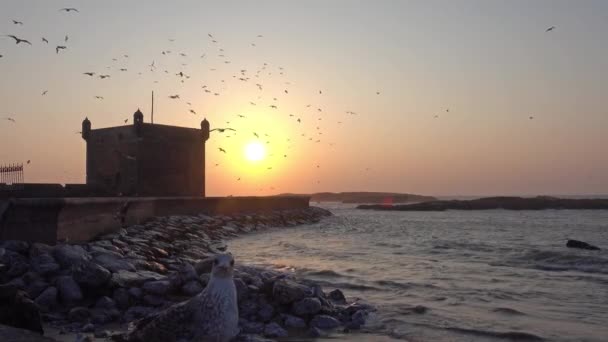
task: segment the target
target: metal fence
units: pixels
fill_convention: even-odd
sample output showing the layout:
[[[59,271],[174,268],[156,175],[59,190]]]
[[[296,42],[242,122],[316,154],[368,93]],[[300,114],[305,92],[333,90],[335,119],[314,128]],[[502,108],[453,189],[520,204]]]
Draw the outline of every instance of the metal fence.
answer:
[[[0,184],[12,185],[13,186],[20,185],[24,183],[24,169],[23,164],[12,164],[8,165],[4,165],[0,166]]]

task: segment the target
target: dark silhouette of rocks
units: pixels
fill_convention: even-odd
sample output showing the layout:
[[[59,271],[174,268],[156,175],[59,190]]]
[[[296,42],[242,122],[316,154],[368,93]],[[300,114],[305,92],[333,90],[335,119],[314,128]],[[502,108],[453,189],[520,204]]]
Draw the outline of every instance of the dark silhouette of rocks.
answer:
[[[320,193],[306,194],[296,194],[294,195],[310,196],[312,202],[329,202],[352,203],[415,203],[431,201],[436,201],[436,197],[402,193],[376,192],[341,192],[339,193],[325,192]],[[295,194],[281,194],[278,196],[292,196]]]
[[[608,199],[568,199],[545,196],[540,196],[531,198],[517,197],[490,197],[471,200],[439,200],[413,204],[403,205],[358,205],[358,209],[388,210],[411,211],[434,211],[457,210],[487,210],[494,209],[517,210],[522,210],[569,209],[573,210],[586,209],[608,209]]]
[[[571,240],[567,240],[566,247],[571,248],[575,248],[589,250],[600,250],[600,248],[582,241],[569,239]]]
[[[43,333],[40,312],[38,305],[30,298],[26,292],[13,285],[6,284],[4,285],[0,285],[0,324],[22,329],[26,329],[41,334]]]

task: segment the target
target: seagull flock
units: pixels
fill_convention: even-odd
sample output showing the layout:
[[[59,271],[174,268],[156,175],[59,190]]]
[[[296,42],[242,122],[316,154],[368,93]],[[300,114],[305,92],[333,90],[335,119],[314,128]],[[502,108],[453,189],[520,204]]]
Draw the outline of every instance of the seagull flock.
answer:
[[[285,69],[281,66],[274,66],[265,62],[252,72],[246,68],[234,68],[233,81],[251,84],[260,94],[257,98],[248,101],[249,106],[257,106],[263,101],[265,88],[262,80],[274,75],[280,79],[271,85],[276,86],[281,80],[284,88],[281,94],[284,97],[289,96],[293,93],[288,89],[292,82],[284,81]],[[145,69],[149,72],[175,78],[180,83],[191,82],[191,77],[186,70],[188,65],[189,55],[184,52],[174,52],[172,48],[161,50],[157,57],[152,57],[150,64],[145,65]],[[302,110],[301,114],[285,113],[295,124],[299,125],[305,120],[310,120],[313,114],[308,111],[316,109],[317,122],[326,119],[331,120],[325,115],[321,106],[314,106],[310,102]],[[209,32],[206,37],[215,50],[220,63],[228,66],[232,65],[232,61],[217,38]],[[306,141],[317,144],[322,143],[323,130],[320,125],[316,125],[316,131],[310,132],[305,130],[300,136]],[[166,69],[161,70],[157,62],[172,55],[176,57],[182,70],[170,71]],[[210,129],[210,132],[224,134],[225,139],[237,134],[250,134],[258,139],[262,139],[258,133],[254,132],[247,133],[228,127]],[[111,75],[105,72],[86,70],[81,72],[83,77],[96,78],[103,80],[110,79]],[[7,34],[2,37],[13,39],[17,46],[33,46],[32,42],[28,39],[12,34]],[[68,50],[69,35],[66,34],[62,41],[54,45],[55,55]],[[201,84],[200,88],[203,93],[209,96],[221,96],[222,89],[213,89],[205,84]],[[272,111],[281,111],[281,102],[275,94],[267,107]],[[62,8],[57,11],[72,15],[80,14],[78,8]],[[195,58],[203,62],[208,61],[212,53],[208,51]],[[125,54],[111,60],[113,64],[128,60],[129,54]],[[264,37],[263,35],[255,36],[256,41],[247,45],[255,49]],[[166,96],[170,101],[182,101],[180,94],[175,93]],[[129,69],[125,67],[107,66],[106,69],[113,69],[122,73],[128,72]],[[193,115],[198,115],[197,111],[192,108],[190,102],[184,101],[190,107],[186,110]],[[21,26],[25,25],[22,20],[10,19],[15,26]],[[13,116],[1,118],[13,124],[18,123]],[[237,114],[235,120],[247,119],[249,117],[242,114]],[[349,116],[355,116],[358,112],[347,110],[343,112]],[[98,95],[93,95],[94,100],[104,101],[104,96]],[[320,89],[315,92],[317,97],[324,96],[324,90]],[[267,134],[263,134],[267,144],[271,144],[271,137]],[[218,147],[219,153],[228,154],[227,150],[223,147]],[[45,37],[41,37],[41,42],[47,45],[51,42]],[[551,26],[544,31],[549,32],[556,30],[556,26]],[[175,43],[176,39],[168,38],[169,45]],[[210,67],[209,72],[217,71],[216,67]],[[41,96],[46,96],[49,90],[44,90]],[[221,84],[226,85],[228,80],[222,79]],[[382,92],[376,91],[374,96],[380,96]],[[4,53],[0,52],[0,58],[6,57]],[[318,98],[312,97],[311,101],[318,101]],[[291,144],[293,139],[287,139],[287,143]],[[231,121],[227,119],[226,124],[230,125]],[[283,158],[287,158],[287,154],[282,154]],[[272,166],[268,166],[267,170],[272,170]],[[438,119],[438,114],[432,117]],[[216,168],[221,163],[215,163]],[[450,113],[449,107],[445,112]],[[343,121],[336,121],[339,125]],[[330,147],[335,143],[328,143]],[[123,121],[127,124],[128,118]],[[240,181],[241,176],[235,180]],[[321,168],[317,163],[316,168]],[[369,167],[364,170],[369,172]],[[136,74],[142,75],[142,71]],[[533,115],[528,118],[533,119]]]

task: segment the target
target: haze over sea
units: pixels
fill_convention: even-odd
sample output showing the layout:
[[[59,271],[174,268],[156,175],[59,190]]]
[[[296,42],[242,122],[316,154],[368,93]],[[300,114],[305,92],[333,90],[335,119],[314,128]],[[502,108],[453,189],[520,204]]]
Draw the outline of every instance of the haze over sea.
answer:
[[[240,261],[283,269],[322,283],[326,289],[342,288],[347,296],[364,298],[379,308],[367,328],[373,335],[361,335],[362,340],[399,339],[413,341],[532,341],[542,339],[554,341],[607,341],[608,337],[608,256],[605,243],[608,239],[608,210],[578,210],[510,211],[504,210],[425,212],[382,212],[357,210],[350,206],[338,204],[323,204],[335,214],[315,225],[248,235],[230,242],[230,249]],[[588,251],[565,248],[567,238],[579,239],[604,247],[602,251]]]

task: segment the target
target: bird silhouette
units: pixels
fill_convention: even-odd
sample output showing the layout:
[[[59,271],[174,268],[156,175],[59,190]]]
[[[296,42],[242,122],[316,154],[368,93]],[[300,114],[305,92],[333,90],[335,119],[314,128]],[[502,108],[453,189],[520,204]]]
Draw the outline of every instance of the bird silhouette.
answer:
[[[16,123],[15,119],[14,119],[10,117],[5,117],[4,119],[9,121],[13,123]]]
[[[42,92],[42,96],[46,95],[48,92],[48,90],[46,90]]]
[[[86,75],[91,76],[91,77],[95,75],[95,73],[93,72],[86,72],[82,74]]]
[[[31,45],[33,45],[29,41],[25,39],[21,39],[13,35],[6,35],[6,37],[9,37],[14,39],[17,45],[21,43],[25,43]]]
[[[380,95],[380,92],[378,91],[377,90],[376,95]]]
[[[56,54],[60,53],[59,52],[59,50],[64,50],[68,48],[65,46],[57,46],[56,49]]]
[[[42,37],[42,41],[48,44],[50,42],[44,37]]]
[[[95,96],[95,98],[99,100],[103,100],[105,98],[102,96]]]
[[[277,106],[275,105],[271,105],[268,107],[275,109],[277,109]]]
[[[552,27],[547,28],[545,32],[549,32],[554,30],[556,27],[554,26],[550,26]]]
[[[12,20],[13,24],[18,25],[23,25],[23,22],[15,20]]]
[[[198,114],[192,109],[190,109],[189,112],[195,115]]]
[[[531,120],[535,118],[532,116],[529,117],[530,121]]]
[[[77,12],[79,13],[78,9],[74,8],[63,8],[58,11],[63,11],[68,13],[71,12]]]
[[[259,138],[259,135],[255,132],[253,132],[253,135],[257,138]]]
[[[4,56],[0,54],[0,58],[2,58]]]
[[[177,95],[170,95],[169,98],[174,99],[179,99],[180,97],[180,96],[176,94]]]
[[[99,75],[100,80],[101,79],[110,78],[110,75]]]
[[[246,116],[239,114],[238,113],[238,117],[242,118],[246,118]]]
[[[64,42],[67,42],[69,38],[68,35],[65,35]]]
[[[211,129],[210,132],[215,131],[219,131],[217,132],[222,133],[226,131],[236,131],[235,129],[229,128],[213,128],[215,129]]]
[[[31,162],[31,160],[27,160],[26,164],[30,164]]]
[[[127,123],[128,123],[129,118],[128,120],[128,118],[124,120],[125,125]]]
[[[222,148],[220,146],[219,151],[225,153],[227,152]]]

